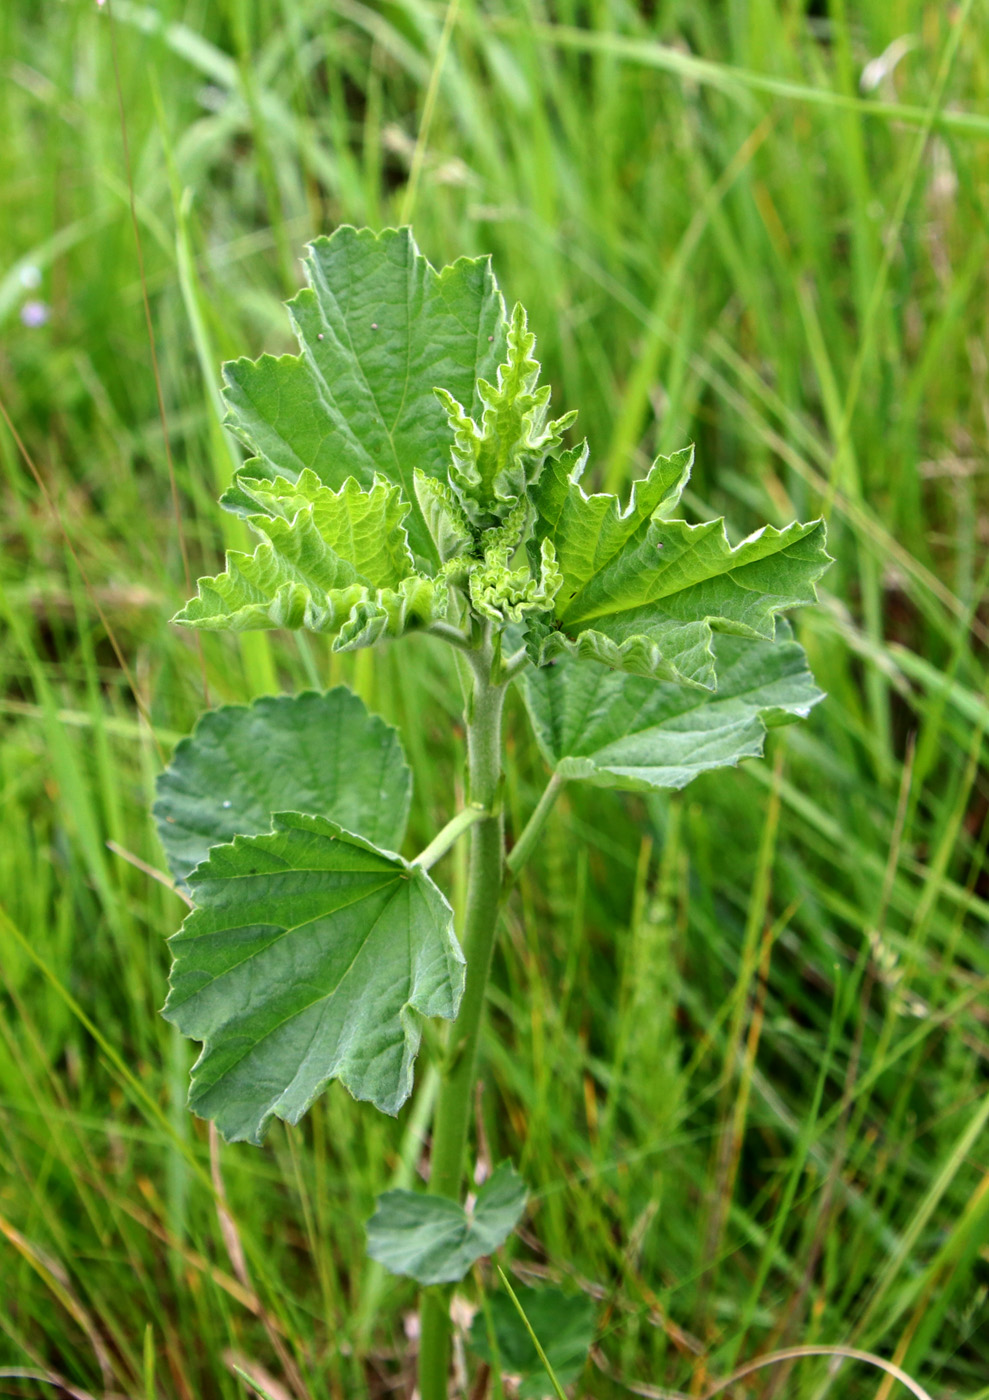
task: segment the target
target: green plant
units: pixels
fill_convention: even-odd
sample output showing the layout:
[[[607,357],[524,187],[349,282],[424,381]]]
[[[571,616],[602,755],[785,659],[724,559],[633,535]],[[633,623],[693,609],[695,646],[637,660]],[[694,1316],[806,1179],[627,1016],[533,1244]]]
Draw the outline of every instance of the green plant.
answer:
[[[697,774],[760,753],[767,728],[806,714],[821,696],[780,612],[815,600],[814,583],[828,565],[822,522],[763,529],[733,548],[720,521],[692,525],[672,517],[691,469],[691,451],[658,458],[623,507],[616,496],[584,492],[587,446],[563,446],[573,413],[552,421],[524,310],[506,311],[488,261],[462,259],[438,274],[418,252],[408,229],[374,233],[345,228],[312,244],[307,287],[290,304],[302,353],[226,366],[230,421],[255,453],[220,500],[262,537],[254,554],[228,553],[225,573],[206,579],[175,621],[204,629],[307,628],[347,651],[418,630],[456,648],[464,693],[468,802],[413,861],[399,856],[412,784],[397,735],[346,689],[261,700],[208,713],[161,777],[155,813],[172,871],[195,905],[172,944],[175,962],[164,1016],[204,1047],[193,1071],[190,1106],[229,1139],[260,1143],[272,1116],[295,1124],[331,1079],[393,1115],[410,1095],[423,1017],[454,1022],[440,1056],[428,1193],[387,1192],[367,1228],[370,1256],[423,1285],[419,1372],[423,1400],[446,1396],[449,1355],[448,1288],[506,1240],[525,1210],[526,1188],[508,1163],[496,1168],[469,1210],[461,1202],[477,1052],[500,904],[536,843],[562,785],[577,779],[633,791],[681,787]],[[551,774],[543,797],[506,855],[501,801],[503,700],[516,682]],[[469,878],[458,943],[453,910],[429,872],[469,829]]]

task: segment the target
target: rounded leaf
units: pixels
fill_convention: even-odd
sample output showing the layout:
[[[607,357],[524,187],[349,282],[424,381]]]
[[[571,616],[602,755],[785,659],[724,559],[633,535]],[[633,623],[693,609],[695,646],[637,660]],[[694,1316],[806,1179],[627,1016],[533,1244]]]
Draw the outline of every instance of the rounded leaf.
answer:
[[[360,698],[342,686],[328,692],[260,698],[249,706],[226,706],[206,713],[191,736],[180,742],[167,769],[159,776],[153,813],[171,872],[184,885],[191,871],[206,858],[211,847],[231,842],[235,836],[268,832],[273,812],[291,810],[327,817],[387,849],[396,850],[403,840],[411,794],[411,777],[397,731],[367,710]]]

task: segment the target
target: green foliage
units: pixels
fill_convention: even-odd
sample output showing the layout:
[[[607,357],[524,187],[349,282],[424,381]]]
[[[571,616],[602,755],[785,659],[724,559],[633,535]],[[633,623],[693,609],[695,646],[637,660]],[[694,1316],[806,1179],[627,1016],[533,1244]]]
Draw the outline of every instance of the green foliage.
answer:
[[[251,525],[266,541],[251,555],[228,552],[226,573],[199,581],[199,593],[174,620],[191,627],[240,631],[276,628],[302,628],[332,636],[334,650],[350,650],[427,625],[446,616],[448,599],[445,582],[416,574],[403,523],[410,506],[401,500],[399,488],[378,477],[367,491],[352,477],[335,492],[320,484],[316,474],[307,468],[293,484],[280,478],[269,484],[238,478],[238,496],[253,503],[256,513],[247,517]]]
[[[556,1288],[535,1288],[515,1284],[516,1297],[551,1366],[558,1382],[565,1386],[577,1380],[582,1372],[594,1336],[596,1309],[593,1299],[583,1294],[567,1294]],[[539,1400],[554,1393],[537,1351],[512,1299],[505,1292],[496,1292],[486,1299],[484,1308],[475,1315],[469,1337],[471,1348],[489,1365],[497,1364],[489,1336],[492,1330],[502,1372],[523,1377],[517,1391],[521,1400]]]
[[[436,263],[491,249],[502,283],[528,307],[544,377],[592,443],[593,486],[622,498],[655,455],[695,438],[698,462],[683,511],[693,521],[725,514],[733,542],[760,524],[829,513],[828,607],[801,615],[797,631],[830,700],[733,775],[703,775],[688,793],[625,801],[588,783],[567,785],[509,902],[492,981],[497,1034],[484,1038],[484,1115],[539,1197],[520,1257],[607,1288],[607,1317],[580,1391],[599,1399],[636,1385],[686,1393],[779,1343],[844,1338],[901,1361],[931,1393],[978,1394],[989,1366],[980,1308],[989,1222],[969,1127],[979,1110],[987,957],[983,771],[973,753],[984,712],[984,397],[977,347],[987,341],[985,198],[989,17],[981,7],[830,6],[825,35],[816,7],[586,6],[565,29],[537,5],[462,7],[446,48],[429,4],[388,7],[79,4],[1,7],[4,233],[2,400],[61,511],[91,591],[8,433],[2,430],[0,1085],[4,1222],[21,1232],[0,1282],[0,1364],[57,1371],[86,1394],[144,1395],[143,1340],[160,1390],[211,1398],[244,1393],[224,1364],[233,1349],[294,1391],[361,1397],[408,1354],[400,1280],[369,1288],[361,1217],[395,1174],[414,1179],[431,1082],[396,1121],[331,1091],[302,1131],[272,1132],[264,1150],[220,1147],[219,1159],[254,1293],[230,1292],[229,1233],[203,1171],[204,1141],[184,1110],[189,1045],[159,1016],[178,900],[119,853],[164,865],[146,808],[160,763],[204,706],[347,682],[400,728],[417,775],[407,855],[425,845],[447,810],[463,745],[453,659],[429,641],[332,656],[323,636],[187,634],[164,624],[186,594],[126,198],[110,51],[112,9],[159,362],[192,568],[214,574],[222,549],[251,550],[242,522],[213,509],[238,459],[219,429],[213,391],[221,358],[292,348],[280,302],[295,291],[303,239],[337,219],[379,225],[404,218],[406,142],[429,110],[415,210],[416,237]],[[516,838],[539,795],[543,763],[514,703],[505,766],[505,829]],[[808,1358],[785,1370],[787,1400],[832,1390],[868,1400],[878,1381],[868,1366]],[[861,67],[906,33],[915,44],[875,91],[859,89]],[[106,632],[113,632],[152,722],[142,721]],[[745,929],[776,935],[764,980]],[[434,876],[448,893],[462,889],[460,850]],[[737,1174],[720,1171],[719,1139],[739,1144]],[[45,327],[20,324],[29,298],[49,308]],[[263,1322],[285,1341],[284,1367]]]
[[[409,1095],[421,1031],[416,1015],[454,1018],[463,988],[463,959],[454,935],[451,907],[426,873],[321,816],[281,813],[273,816],[271,832],[217,846],[187,880],[197,907],[171,941],[175,961],[170,992],[163,1014],[186,1034],[205,1043],[193,1072],[190,1107],[213,1120],[227,1139],[259,1142],[272,1115],[296,1123],[329,1080],[338,1078],[356,1098],[369,1100],[384,1112],[395,1113]]]
[[[334,471],[312,455],[290,467],[274,449],[248,463],[224,498],[265,540],[251,556],[230,552],[225,574],[199,581],[199,593],[175,620],[206,629],[302,628],[332,636],[334,650],[348,650],[447,621],[527,622],[529,652],[540,664],[567,653],[643,675],[716,688],[712,630],[772,640],[778,612],[815,599],[814,584],[828,564],[822,523],[762,529],[732,549],[720,520],[698,525],[668,519],[690,474],[692,450],[657,460],[623,509],[616,497],[584,493],[587,447],[561,451],[572,414],[547,424],[549,387],[536,388],[540,370],[525,312],[517,305],[508,324],[498,318],[501,297],[487,263],[458,263],[437,275],[419,255],[408,230],[373,236],[345,228],[314,245],[307,268],[311,285],[292,305],[304,353],[298,358],[236,363],[232,384],[265,386],[251,395],[251,415],[236,395],[237,421],[255,444],[287,441],[300,378],[315,380],[304,414],[308,430],[337,445]],[[508,352],[493,384],[478,374],[478,327]],[[368,386],[387,382],[396,404],[387,446],[381,438],[381,418],[369,409]],[[373,303],[390,304],[411,281],[424,286],[398,319],[368,322]],[[446,408],[451,428],[445,432],[420,409],[434,389]],[[469,401],[483,404],[480,424],[468,415],[452,390],[471,383]],[[447,323],[455,307],[473,334],[456,338]],[[259,463],[271,477],[258,480]]]
[[[454,435],[449,474],[451,483],[472,522],[481,529],[490,526],[516,509],[528,486],[537,481],[547,457],[562,445],[563,433],[577,417],[575,411],[547,424],[550,386],[537,387],[541,365],[532,357],[536,336],[529,331],[525,309],[516,303],[507,332],[508,359],[498,370],[495,386],[479,378],[476,395],[484,405],[480,427],[444,386],[435,390],[445,409]]]
[[[183,884],[192,870],[207,858],[211,846],[230,843],[238,835],[255,835],[269,830],[272,813],[293,810],[321,814],[381,847],[397,851],[405,833],[412,781],[396,731],[368,712],[360,699],[342,685],[329,692],[260,698],[249,706],[226,706],[203,714],[192,736],[181,741],[158,782],[154,814],[160,839],[175,879]]]
[[[551,465],[533,495],[537,514],[536,540],[553,543],[562,574],[554,611],[555,630],[543,642],[540,660],[571,654],[642,675],[661,677],[713,689],[717,686],[711,629],[752,637],[773,638],[776,614],[784,609],[815,601],[814,583],[828,567],[823,522],[764,528],[732,549],[720,520],[697,525],[666,518],[689,476],[693,452],[658,461],[624,510],[615,496],[587,496],[580,483],[587,461],[586,448],[563,455]]]
[[[452,438],[432,388],[440,384],[461,400],[474,406],[478,379],[493,373],[505,350],[504,308],[488,259],[461,259],[438,274],[418,251],[409,229],[375,232],[346,227],[313,242],[304,265],[309,285],[288,304],[301,349],[298,355],[235,361],[224,368],[229,421],[256,454],[244,467],[244,476],[296,481],[307,468],[328,488],[338,491],[351,477],[367,489],[381,472],[403,488],[406,502],[414,502],[413,474],[416,469],[443,480]],[[432,561],[434,549],[417,508],[413,508],[408,534],[414,554]],[[224,499],[229,508],[250,513],[253,507],[236,486]]]
[[[802,648],[790,639],[785,623],[778,625],[785,639],[770,643],[717,635],[712,642],[718,681],[714,695],[689,687],[622,675],[593,662],[567,660],[527,672],[522,682],[525,700],[543,756],[561,777],[586,779],[600,786],[639,790],[683,787],[700,773],[725,766],[762,753],[767,728],[804,717],[824,697],[813,681]]]
[[[376,1211],[367,1224],[368,1255],[394,1273],[409,1277],[424,1285],[459,1282],[477,1260],[491,1254],[505,1242],[524,1213],[528,1193],[525,1184],[508,1162],[500,1164],[478,1191],[475,1204],[469,1209],[448,1198],[402,1190],[389,1191],[378,1199]]]
[[[252,555],[228,551],[226,572],[207,579],[175,621],[206,630],[302,629],[329,636],[335,653],[429,630],[466,653],[469,823],[456,816],[412,866],[331,821],[320,794],[295,777],[287,784],[305,792],[304,812],[276,811],[270,831],[214,845],[207,832],[216,815],[215,772],[203,774],[204,808],[193,820],[210,856],[186,877],[197,907],[172,941],[175,963],[165,1015],[205,1047],[193,1071],[190,1104],[229,1138],[259,1142],[272,1115],[296,1123],[331,1078],[392,1114],[409,1095],[421,1029],[414,1013],[455,1018],[465,985],[465,1016],[447,1056],[434,1126],[431,1195],[387,1192],[367,1228],[370,1258],[425,1285],[460,1281],[475,1261],[503,1243],[524,1210],[526,1188],[506,1163],[486,1184],[470,1212],[459,1201],[476,1053],[506,863],[498,807],[502,709],[507,681],[536,665],[525,694],[537,736],[556,777],[635,787],[681,786],[697,773],[761,752],[766,725],[806,713],[819,697],[798,644],[776,640],[778,612],[815,599],[814,583],[827,566],[823,523],[763,528],[732,549],[721,520],[699,525],[669,519],[690,474],[692,450],[657,460],[623,509],[616,497],[583,492],[587,448],[563,450],[573,413],[548,423],[548,400],[525,311],[517,304],[509,324],[492,320],[502,302],[488,264],[458,264],[437,275],[419,256],[407,229],[375,237],[344,228],[311,249],[308,290],[292,304],[303,355],[228,370],[238,423],[258,452],[223,498],[264,540]],[[465,922],[468,967],[452,932],[451,910],[424,870],[469,826],[475,826]],[[449,1365],[447,1311],[425,1301],[418,1377],[423,1400],[446,1400]],[[279,761],[278,750],[248,726],[229,757],[262,768]],[[329,739],[353,787],[365,784],[366,730],[359,721],[354,764],[343,733]],[[392,795],[375,782],[354,803],[360,819],[386,821]],[[488,343],[508,346],[494,383],[478,374],[479,332],[489,326]],[[540,804],[514,856],[530,853],[548,808]],[[424,412],[431,391],[447,411],[446,434]],[[196,766],[193,746],[179,754],[179,769]],[[313,446],[334,442],[333,467]],[[543,674],[563,652],[580,659]],[[307,457],[285,450],[305,438]],[[483,405],[479,422],[461,400]],[[238,827],[218,824],[217,841]],[[173,772],[165,793],[184,785]]]

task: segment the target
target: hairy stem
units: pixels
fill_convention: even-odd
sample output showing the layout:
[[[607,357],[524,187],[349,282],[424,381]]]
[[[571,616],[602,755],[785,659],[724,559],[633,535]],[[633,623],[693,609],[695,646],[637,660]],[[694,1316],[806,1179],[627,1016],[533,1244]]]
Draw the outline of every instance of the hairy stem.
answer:
[[[451,1029],[433,1127],[429,1192],[460,1201],[465,1151],[473,1094],[476,1054],[494,943],[504,872],[504,844],[499,802],[501,774],[501,719],[505,687],[491,682],[492,653],[486,644],[471,658],[473,681],[466,708],[468,755],[468,798],[471,805],[485,809],[487,814],[472,825],[467,894],[462,940],[467,966],[465,989],[458,1017]],[[450,1336],[447,1289],[427,1288],[422,1294],[419,1369],[419,1387],[422,1400],[446,1400],[449,1368]]]

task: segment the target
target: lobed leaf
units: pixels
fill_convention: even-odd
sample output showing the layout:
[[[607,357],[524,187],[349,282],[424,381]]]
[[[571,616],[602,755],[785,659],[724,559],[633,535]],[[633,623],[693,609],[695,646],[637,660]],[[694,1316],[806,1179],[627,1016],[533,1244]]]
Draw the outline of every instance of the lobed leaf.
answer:
[[[448,606],[448,582],[417,573],[403,523],[410,509],[397,487],[378,477],[366,491],[351,477],[335,492],[322,485],[315,473],[307,469],[293,483],[283,478],[268,482],[239,478],[243,498],[254,506],[249,522],[264,541],[252,555],[228,551],[225,574],[199,580],[198,593],[172,620],[179,624],[213,630],[304,629],[331,635],[335,651],[371,645],[382,637],[395,637],[444,617]]]
[[[273,1115],[295,1124],[329,1080],[339,1079],[352,1094],[393,1115],[409,1095],[421,1031],[418,1016],[456,1017],[463,989],[464,961],[453,932],[452,909],[424,870],[321,817],[288,812],[274,815],[271,832],[219,845],[187,879],[197,906],[170,942],[175,961],[164,1016],[188,1036],[205,1043],[192,1072],[190,1107],[200,1116],[213,1119],[226,1139],[260,1142]]]
[[[716,685],[713,631],[773,639],[778,612],[816,599],[814,584],[828,565],[823,521],[791,525],[780,531],[769,525],[732,548],[720,520],[697,525],[663,518],[679,496],[690,470],[692,450],[657,460],[646,479],[635,484],[628,506],[623,511],[616,496],[587,496],[579,483],[588,458],[584,448],[551,461],[531,494],[537,512],[536,539],[553,541],[563,580],[554,605],[555,626],[541,642],[540,661],[568,654],[646,676],[660,677],[710,689]]]
[[[321,815],[387,849],[398,849],[403,839],[411,793],[411,779],[397,731],[369,712],[360,699],[343,685],[328,692],[259,698],[249,706],[227,706],[208,712],[199,721],[192,735],[179,743],[168,767],[159,777],[153,814],[171,872],[182,885],[194,868],[207,859],[210,847],[230,843],[237,836],[269,831],[273,812],[295,810]]]
[[[507,349],[504,305],[488,258],[461,259],[437,273],[419,251],[408,228],[372,232],[344,226],[312,243],[303,265],[309,285],[288,304],[300,345],[300,355],[232,361],[224,369],[229,421],[256,455],[247,465],[248,477],[297,480],[307,468],[334,491],[350,476],[367,488],[379,472],[401,487],[413,509],[407,529],[414,554],[435,564],[438,558],[412,489],[414,469],[445,482],[453,436],[433,388],[440,385],[477,415],[481,409],[477,380],[493,376]],[[236,487],[224,500],[232,509],[249,512]]]
[[[379,1197],[375,1213],[367,1225],[368,1255],[396,1274],[412,1278],[424,1285],[459,1282],[477,1259],[492,1253],[503,1244],[523,1215],[528,1194],[525,1184],[507,1161],[498,1166],[479,1191],[472,1211],[445,1197],[402,1190],[390,1191]]]
[[[590,662],[568,660],[526,673],[522,682],[524,698],[543,756],[562,777],[584,779],[601,786],[638,790],[683,787],[699,774],[762,753],[767,728],[804,716],[824,697],[813,681],[802,647],[792,640],[788,625],[782,622],[783,640],[773,643],[722,635],[713,640],[719,688],[712,694],[675,684],[624,675]]]

